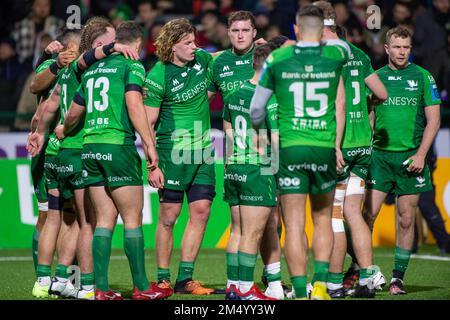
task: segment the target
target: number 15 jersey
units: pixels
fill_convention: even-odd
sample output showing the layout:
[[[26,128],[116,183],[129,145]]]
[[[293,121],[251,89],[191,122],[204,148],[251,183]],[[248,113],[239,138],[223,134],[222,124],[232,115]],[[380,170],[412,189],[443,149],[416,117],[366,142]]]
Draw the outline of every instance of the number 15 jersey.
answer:
[[[296,45],[277,49],[267,58],[259,84],[261,86],[273,90],[275,96],[278,103],[278,124],[280,136],[280,148],[295,146],[313,146],[334,148],[336,135],[335,104],[337,89],[343,66],[348,58],[346,50],[339,46],[324,46],[312,43],[300,42]]]

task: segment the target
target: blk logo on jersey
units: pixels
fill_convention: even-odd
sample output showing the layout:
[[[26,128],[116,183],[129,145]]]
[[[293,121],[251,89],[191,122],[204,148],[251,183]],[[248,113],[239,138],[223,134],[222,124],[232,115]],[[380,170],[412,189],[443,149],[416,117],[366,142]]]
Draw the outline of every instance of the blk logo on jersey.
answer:
[[[403,80],[402,79],[402,77],[400,76],[390,76],[389,75],[388,80],[393,81]]]

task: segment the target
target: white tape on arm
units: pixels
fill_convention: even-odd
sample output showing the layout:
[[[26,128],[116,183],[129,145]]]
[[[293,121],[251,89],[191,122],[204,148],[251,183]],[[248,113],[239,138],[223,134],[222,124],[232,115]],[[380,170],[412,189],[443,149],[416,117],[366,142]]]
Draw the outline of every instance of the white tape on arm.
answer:
[[[38,210],[40,211],[47,212],[48,210],[48,202],[38,202]]]

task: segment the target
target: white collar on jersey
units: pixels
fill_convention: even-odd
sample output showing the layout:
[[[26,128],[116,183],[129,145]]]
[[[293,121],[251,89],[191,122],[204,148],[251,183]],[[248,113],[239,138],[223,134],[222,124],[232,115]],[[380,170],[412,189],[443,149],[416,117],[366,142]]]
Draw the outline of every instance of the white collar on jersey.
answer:
[[[298,41],[296,45],[299,47],[313,47],[318,46],[321,44],[318,42],[312,42],[302,41]]]

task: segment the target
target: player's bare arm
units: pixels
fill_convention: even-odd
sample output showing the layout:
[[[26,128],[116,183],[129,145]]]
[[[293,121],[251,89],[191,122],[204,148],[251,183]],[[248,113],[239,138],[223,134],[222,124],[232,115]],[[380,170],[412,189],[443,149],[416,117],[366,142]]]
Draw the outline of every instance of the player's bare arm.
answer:
[[[342,141],[344,133],[346,119],[345,102],[345,89],[342,76],[341,75],[337,91],[336,104],[336,153],[337,169],[342,170],[345,165],[341,149]]]
[[[440,105],[433,105],[425,107],[426,126],[424,131],[422,140],[418,150],[416,154],[411,157],[412,162],[407,169],[410,172],[414,172],[419,173],[423,170],[425,163],[425,159],[428,152],[431,146],[440,127]]]
[[[81,105],[76,102],[75,103],[75,98],[74,98],[65,117],[63,132],[64,136],[66,136],[70,131],[74,129],[81,119],[82,115],[85,113],[86,109],[84,104]]]
[[[29,136],[27,144],[27,149],[29,153],[33,156],[37,155],[40,151],[44,143],[44,137],[47,130],[51,122],[58,117],[59,113],[60,91],[60,87],[61,86],[57,85],[48,99],[42,102],[39,106],[40,109],[37,117],[38,121],[36,126],[36,130]]]
[[[370,89],[372,93],[369,98],[369,105],[375,106],[379,104],[380,104],[387,99],[388,95],[387,90],[384,85],[379,78],[379,76],[375,73],[373,73],[364,79],[366,86]]]
[[[153,141],[156,142],[155,130],[154,129],[156,123],[158,119],[159,115],[160,108],[146,107],[145,106],[146,117],[151,136]],[[164,188],[164,180],[162,172],[158,167],[154,167],[156,168],[149,169],[148,176],[149,184],[156,188]]]
[[[149,128],[148,122],[146,121],[145,112],[144,106],[142,100],[142,94],[137,91],[128,91],[125,95],[127,107],[130,119],[134,127],[141,137],[142,141],[145,145],[147,149],[149,158],[148,161],[150,161],[151,167],[157,167],[158,161],[158,157],[155,150],[155,145],[152,138],[151,132]]]
[[[225,166],[227,163],[229,158],[233,152],[234,137],[233,133],[232,124],[229,122],[225,120],[223,120],[223,129],[225,132],[226,144],[225,153],[226,151],[225,158]]]

